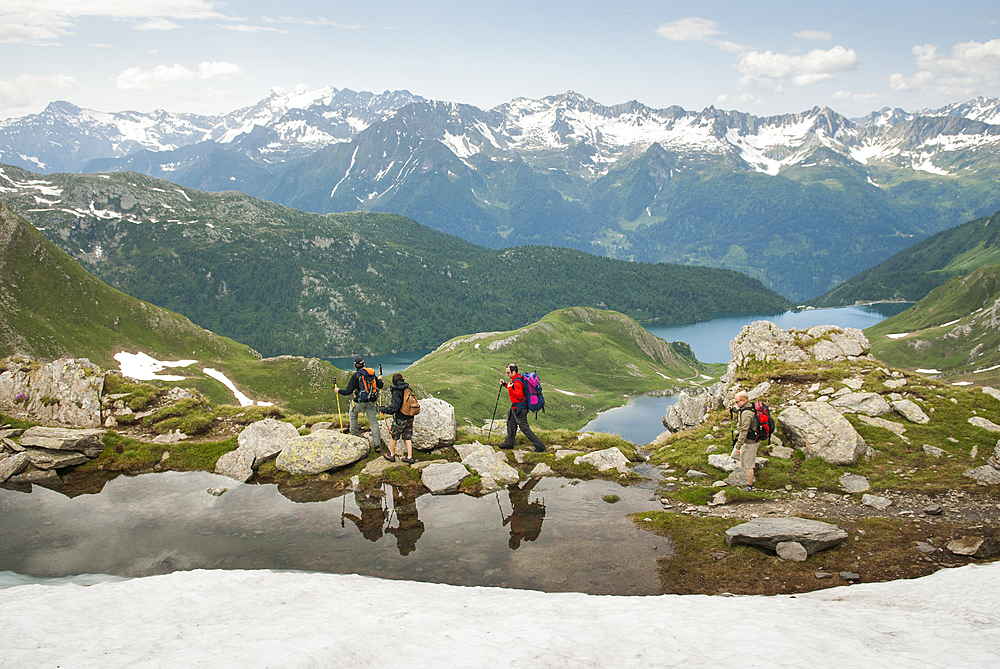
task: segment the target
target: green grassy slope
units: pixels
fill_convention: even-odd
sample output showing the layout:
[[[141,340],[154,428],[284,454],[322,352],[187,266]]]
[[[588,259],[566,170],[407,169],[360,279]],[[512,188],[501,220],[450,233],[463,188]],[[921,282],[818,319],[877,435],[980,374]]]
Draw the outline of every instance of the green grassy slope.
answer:
[[[724,365],[707,365],[697,361],[687,344],[666,342],[645,331],[638,323],[620,313],[587,308],[571,308],[552,312],[534,324],[517,330],[461,337],[451,340],[410,367],[404,374],[419,396],[433,395],[455,405],[460,425],[471,424],[479,426],[493,415],[505,366],[511,362],[517,363],[521,372],[536,371],[542,379],[547,411],[531,417],[531,423],[542,428],[579,428],[595,416],[595,412],[623,404],[628,396],[658,390],[710,383],[702,375],[717,378],[724,370]],[[505,418],[509,402],[505,392],[500,398],[497,418]]]
[[[866,270],[812,301],[815,306],[841,306],[864,302],[887,300],[918,301],[932,290],[957,275],[965,274],[980,267],[1000,262],[1000,211],[988,217],[977,219],[938,233],[901,251],[882,263]]]
[[[136,299],[114,289],[87,273],[78,263],[43,237],[35,228],[0,203],[0,358],[17,353],[48,361],[62,356],[85,357],[107,370],[119,367],[113,356],[120,351],[144,352],[159,360],[195,359],[199,363],[175,372],[190,377],[177,385],[197,388],[216,403],[235,403],[230,391],[200,370],[208,366],[222,371],[243,392],[255,400],[278,402],[296,411],[319,411],[327,409],[333,382],[348,375],[325,362],[295,358],[260,360],[260,356],[247,346],[204,330],[184,317]]]
[[[952,380],[972,380],[983,383],[1000,381],[1000,372],[993,367],[1000,366],[1000,265],[989,265],[967,275],[954,278],[931,292],[910,309],[864,331],[872,343],[872,353],[886,364],[906,369],[936,369]],[[889,338],[890,334],[907,334],[903,337]]]

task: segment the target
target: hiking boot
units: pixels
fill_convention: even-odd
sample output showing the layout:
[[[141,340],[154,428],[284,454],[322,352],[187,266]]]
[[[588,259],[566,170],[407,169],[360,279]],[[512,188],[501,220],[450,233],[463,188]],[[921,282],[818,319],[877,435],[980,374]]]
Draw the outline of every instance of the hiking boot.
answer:
[[[383,448],[381,452],[382,457],[391,462],[395,462],[397,456],[390,454],[388,450]]]
[[[508,445],[504,443],[501,443],[498,448],[506,450],[510,450],[513,449],[513,445]]]
[[[746,492],[754,492],[755,490],[754,486],[752,485],[745,485],[740,489]]]
[[[547,447],[543,446],[537,446],[537,444],[534,448],[535,453],[536,452],[545,452]]]
[[[412,464],[416,462],[416,459],[412,457],[403,457],[405,458],[401,458],[401,462],[407,463],[408,464]]]

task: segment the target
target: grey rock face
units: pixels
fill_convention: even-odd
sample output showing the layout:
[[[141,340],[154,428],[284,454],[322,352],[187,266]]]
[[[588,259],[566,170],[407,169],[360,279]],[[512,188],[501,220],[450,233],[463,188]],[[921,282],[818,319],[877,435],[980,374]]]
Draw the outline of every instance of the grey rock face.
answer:
[[[220,456],[215,465],[215,472],[219,474],[227,476],[241,482],[246,482],[252,477],[254,472],[253,466],[253,453],[246,449],[237,448]]]
[[[1000,470],[1000,441],[998,441],[993,453],[990,457],[987,462],[988,465],[996,469]]]
[[[297,430],[289,423],[267,418],[249,425],[239,434],[238,439],[239,448],[248,450],[252,455],[252,466],[255,470],[264,462],[278,455],[289,441],[300,436]]]
[[[24,447],[33,447],[54,450],[67,450],[90,454],[99,455],[104,449],[103,439],[106,431],[102,429],[75,429],[37,426],[28,429],[21,435],[20,445]]]
[[[879,416],[892,412],[891,408],[882,396],[876,393],[848,393],[830,401],[830,405],[841,413],[856,414],[864,414],[870,416]]]
[[[868,450],[867,444],[850,423],[842,415],[825,403],[819,402],[807,402],[797,406],[786,409],[774,419],[785,437],[794,447],[803,450],[807,457],[820,457],[831,464],[846,465],[854,465]]]
[[[610,448],[592,452],[575,458],[574,463],[577,464],[588,463],[593,465],[600,471],[606,471],[612,469],[616,469],[622,473],[628,473],[630,470],[630,464],[628,460],[620,450],[616,447]]]
[[[700,425],[705,415],[710,409],[712,398],[707,389],[703,388],[682,390],[678,396],[677,402],[669,407],[661,421],[664,427],[671,432],[676,432]]]
[[[799,542],[811,556],[815,552],[836,546],[847,538],[847,532],[832,524],[794,517],[786,518],[759,518],[733,527],[725,532],[726,543],[730,546],[741,544],[751,545],[773,550],[782,542]]]
[[[421,482],[433,494],[447,494],[458,490],[461,483],[470,473],[462,463],[451,462],[440,464],[432,464],[424,468],[421,473]],[[420,404],[423,408],[423,399]]]
[[[19,474],[26,468],[29,463],[27,452],[21,452],[12,455],[8,455],[0,453],[0,483],[6,481],[10,478]]]
[[[322,430],[290,440],[286,446],[277,457],[276,465],[279,470],[295,474],[313,474],[350,465],[366,456],[369,452],[370,446],[365,439],[329,430]]]
[[[984,465],[976,468],[967,470],[963,472],[963,476],[973,479],[982,485],[1000,485],[1000,470],[988,465]]]
[[[891,404],[892,409],[894,410],[912,423],[923,424],[929,423],[930,419],[917,404],[910,400],[904,399],[899,400],[894,400]]]
[[[100,368],[86,359],[64,358],[44,365],[36,370],[31,370],[29,365],[10,365],[11,369],[0,374],[0,402],[14,404],[19,395],[27,396],[24,408],[35,420],[59,423],[78,427],[93,428],[101,426],[101,395],[104,380]]]
[[[421,411],[414,419],[412,440],[414,448],[424,451],[430,451],[436,448],[453,445],[457,436],[457,424],[454,407],[443,400],[435,398],[420,398]]]
[[[859,420],[867,424],[883,428],[888,430],[903,438],[904,442],[908,440],[903,436],[907,430],[905,426],[895,422],[876,417],[870,417],[866,415],[859,415]]]
[[[74,451],[63,451],[29,447],[24,450],[31,464],[40,469],[58,469],[82,464],[88,461],[88,457],[82,453]]]

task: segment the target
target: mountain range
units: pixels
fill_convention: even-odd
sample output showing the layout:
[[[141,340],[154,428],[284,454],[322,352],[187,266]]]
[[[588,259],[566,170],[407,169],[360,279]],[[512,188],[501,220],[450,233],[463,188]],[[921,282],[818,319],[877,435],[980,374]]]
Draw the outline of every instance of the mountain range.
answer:
[[[826,107],[768,118],[710,107],[697,113],[674,106],[655,110],[636,101],[607,107],[574,92],[533,100],[520,98],[488,110],[456,103],[427,100],[403,91],[374,94],[327,88],[316,91],[274,92],[254,106],[224,115],[102,113],[54,102],[40,114],[0,122],[0,161],[42,173],[135,171],[203,190],[235,190],[311,212],[374,211],[400,213],[431,227],[491,248],[537,244],[568,247],[622,259],[725,267],[747,273],[793,300],[808,300],[929,235],[1000,209],[1000,99],[984,98],[916,112],[888,108],[853,121]]]

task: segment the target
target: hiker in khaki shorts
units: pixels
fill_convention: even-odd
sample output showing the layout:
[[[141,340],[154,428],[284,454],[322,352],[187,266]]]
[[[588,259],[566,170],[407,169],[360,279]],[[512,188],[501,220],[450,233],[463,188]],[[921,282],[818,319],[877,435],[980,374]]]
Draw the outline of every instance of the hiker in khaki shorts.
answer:
[[[745,470],[747,483],[743,490],[748,491],[753,491],[755,467],[758,448],[758,441],[748,441],[748,432],[752,426],[755,415],[752,405],[748,406],[749,397],[747,392],[741,390],[734,396],[734,408],[737,413],[737,437],[734,445],[733,456],[739,456],[740,466]]]

